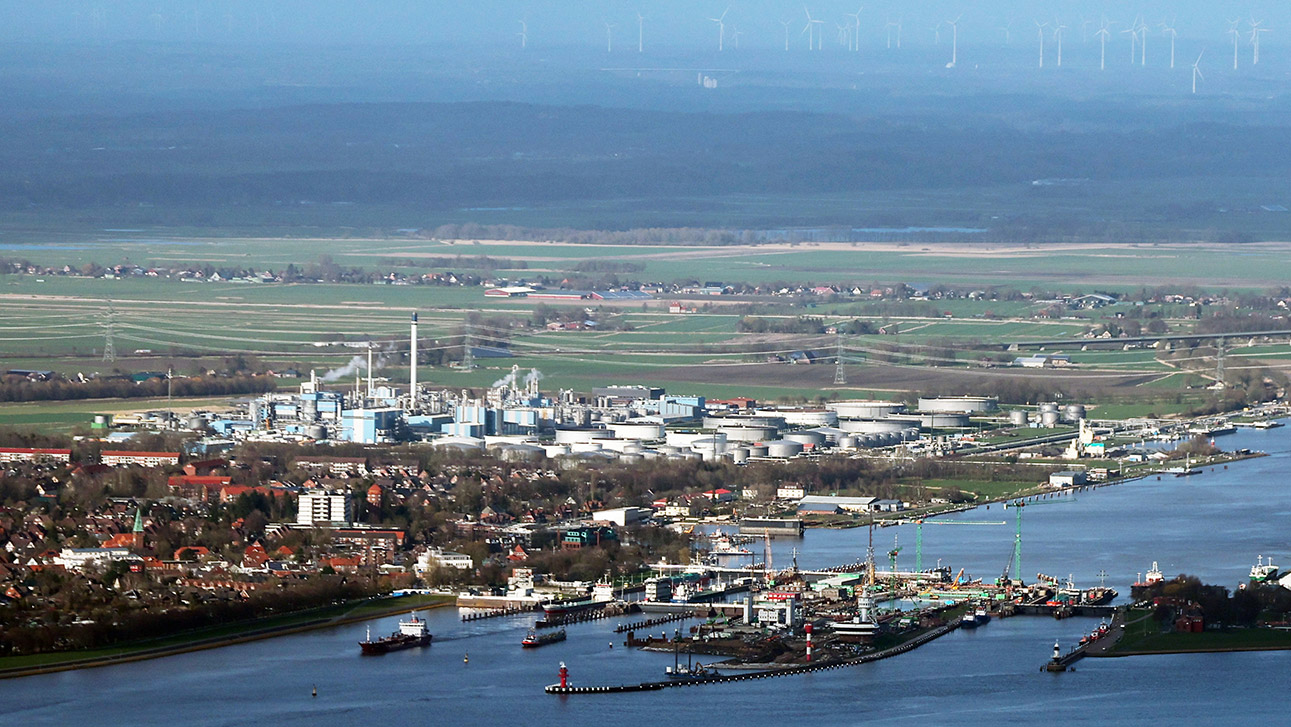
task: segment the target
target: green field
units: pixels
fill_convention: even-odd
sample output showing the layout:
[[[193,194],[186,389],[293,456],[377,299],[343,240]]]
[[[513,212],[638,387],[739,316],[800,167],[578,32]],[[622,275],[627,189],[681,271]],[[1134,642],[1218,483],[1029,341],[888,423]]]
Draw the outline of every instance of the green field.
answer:
[[[601,307],[600,316],[617,322],[613,331],[553,332],[527,327],[538,300],[485,298],[481,287],[336,284],[191,283],[165,279],[0,275],[0,367],[59,371],[69,375],[172,368],[183,375],[220,367],[222,359],[237,354],[256,357],[265,368],[330,371],[364,355],[365,341],[377,342],[377,377],[405,380],[407,318],[418,311],[423,346],[455,360],[461,355],[463,333],[469,331],[478,345],[497,335],[510,341],[511,359],[481,359],[473,372],[437,366],[423,370],[422,381],[451,388],[488,386],[513,366],[542,370],[550,387],[585,389],[611,381],[656,384],[680,391],[796,399],[848,396],[857,390],[897,392],[923,388],[915,370],[929,370],[927,382],[968,392],[985,376],[1036,377],[1081,391],[1120,387],[1126,400],[1151,399],[1205,383],[1214,356],[1203,351],[1182,362],[1154,349],[1083,350],[1090,342],[1078,336],[1114,311],[1074,311],[1075,319],[1033,319],[1047,304],[1034,301],[945,300],[894,304],[863,299],[805,305],[791,298],[760,298],[761,318],[789,320],[808,314],[825,324],[859,317],[876,326],[893,324],[897,335],[848,336],[843,346],[850,387],[830,387],[832,371],[770,367],[766,357],[813,349],[829,367],[836,344],[833,335],[741,333],[728,297],[691,299],[705,310],[684,316],[667,314],[668,294],[650,302],[550,304],[548,308]],[[566,275],[583,259],[634,260],[647,266],[635,279],[832,282],[868,289],[876,281],[964,282],[963,277],[1018,287],[1037,282],[1057,288],[1089,290],[1086,275],[1114,269],[1118,275],[1186,276],[1213,269],[1244,274],[1291,274],[1291,263],[1278,245],[1249,245],[1239,257],[1208,246],[1087,246],[1076,252],[1009,246],[996,255],[968,254],[964,246],[892,245],[870,248],[807,243],[754,248],[445,242],[404,239],[272,239],[181,237],[166,231],[142,231],[39,237],[59,245],[9,250],[42,263],[131,260],[140,264],[233,263],[259,269],[309,264],[325,255],[346,265],[380,268],[390,259],[473,256],[526,260],[527,274]],[[1072,344],[1049,349],[1069,354],[1078,365],[1071,371],[973,370],[981,356],[1007,357],[1002,348],[1012,341],[1067,338]],[[1232,367],[1291,360],[1291,346],[1265,343],[1231,350]],[[15,411],[0,422],[72,424],[74,413]],[[101,360],[109,321],[114,332],[115,363]],[[950,352],[945,344],[985,348]],[[1172,320],[1174,330],[1188,330],[1189,321]],[[1200,372],[1170,375],[1179,365]],[[1170,405],[1150,409],[1168,414]]]

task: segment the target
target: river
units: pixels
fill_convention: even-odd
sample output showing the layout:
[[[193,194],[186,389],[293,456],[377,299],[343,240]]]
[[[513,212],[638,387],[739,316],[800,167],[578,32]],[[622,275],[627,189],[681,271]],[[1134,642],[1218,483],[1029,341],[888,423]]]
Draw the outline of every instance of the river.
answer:
[[[137,663],[0,682],[0,715],[24,727],[122,721],[131,725],[383,725],[387,724],[524,725],[586,724],[649,725],[681,719],[753,726],[793,724],[998,725],[1003,719],[1105,725],[1165,723],[1282,723],[1286,713],[1276,694],[1289,662],[1282,652],[1183,655],[1083,660],[1071,674],[1040,673],[1056,638],[1068,645],[1098,622],[1080,617],[1057,622],[1040,616],[997,620],[975,631],[958,631],[900,657],[846,669],[760,681],[621,695],[554,697],[542,692],[564,660],[575,684],[615,684],[659,679],[672,656],[625,650],[611,620],[571,626],[568,641],[529,651],[518,646],[531,616],[460,623],[453,608],[428,613],[435,642],[428,648],[362,659],[357,646],[368,626],[361,624]],[[1129,584],[1155,560],[1167,576],[1183,572],[1232,587],[1244,580],[1257,555],[1276,555],[1280,565],[1291,565],[1291,492],[1285,476],[1291,464],[1291,428],[1241,432],[1219,440],[1224,449],[1248,447],[1271,455],[1186,478],[1147,479],[1024,508],[1023,570],[1029,582],[1038,571],[1093,586],[1105,571],[1107,584],[1127,594]],[[948,519],[1008,522],[996,527],[924,526],[924,567],[942,562],[987,580],[997,577],[1012,554],[1014,512],[994,505]],[[809,531],[802,540],[775,540],[776,566],[787,565],[796,547],[799,566],[809,568],[855,561],[865,553],[867,530]],[[881,555],[900,543],[899,568],[913,567],[915,537],[912,525],[875,530],[875,550]],[[373,634],[390,632],[398,618],[372,621]]]

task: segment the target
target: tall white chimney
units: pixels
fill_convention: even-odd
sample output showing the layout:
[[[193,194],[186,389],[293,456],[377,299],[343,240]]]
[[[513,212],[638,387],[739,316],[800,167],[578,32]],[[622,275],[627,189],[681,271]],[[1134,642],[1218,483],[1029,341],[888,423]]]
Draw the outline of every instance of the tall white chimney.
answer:
[[[417,329],[418,317],[416,312],[412,312],[411,321],[410,344],[410,403],[414,406],[417,399],[418,393],[417,371],[418,363],[418,334]]]

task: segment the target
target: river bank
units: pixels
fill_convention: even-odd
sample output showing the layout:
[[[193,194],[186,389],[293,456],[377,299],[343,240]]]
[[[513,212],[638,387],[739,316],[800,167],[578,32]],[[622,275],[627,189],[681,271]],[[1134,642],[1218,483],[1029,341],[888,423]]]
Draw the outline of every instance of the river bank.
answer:
[[[452,605],[452,597],[434,596],[400,596],[366,601],[313,610],[309,613],[269,617],[238,625],[235,632],[212,635],[212,631],[226,631],[231,627],[218,627],[184,635],[175,635],[159,639],[112,647],[91,652],[60,652],[0,658],[0,679],[7,679],[140,661],[239,644],[345,625],[416,611],[434,609]]]

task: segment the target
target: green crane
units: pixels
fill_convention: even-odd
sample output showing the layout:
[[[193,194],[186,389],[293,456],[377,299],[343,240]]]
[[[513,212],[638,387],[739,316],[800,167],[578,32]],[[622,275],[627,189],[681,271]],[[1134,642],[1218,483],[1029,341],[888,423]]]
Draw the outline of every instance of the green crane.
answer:
[[[1022,516],[1023,508],[1043,504],[1058,504],[1059,501],[1038,501],[1028,502],[1024,500],[1017,500],[1005,504],[1004,508],[1014,508],[1016,512],[1016,527],[1012,563],[1014,577],[1021,581],[1022,577],[1021,563],[1022,545]],[[1001,580],[1005,584],[1009,578],[1009,568],[1007,563]],[[1063,498],[1062,501],[1071,501],[1075,498]]]
[[[922,518],[914,520],[902,520],[902,524],[916,524],[915,561],[915,573],[923,573],[922,545],[923,529],[924,524],[935,525],[1000,526],[1005,525],[1005,521],[980,521],[942,520],[925,520]]]

